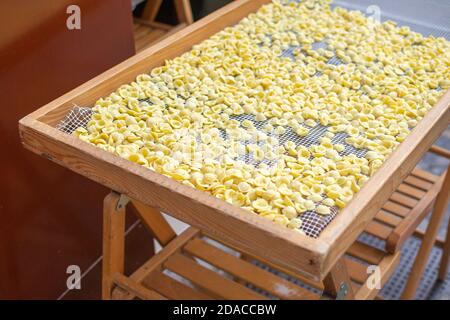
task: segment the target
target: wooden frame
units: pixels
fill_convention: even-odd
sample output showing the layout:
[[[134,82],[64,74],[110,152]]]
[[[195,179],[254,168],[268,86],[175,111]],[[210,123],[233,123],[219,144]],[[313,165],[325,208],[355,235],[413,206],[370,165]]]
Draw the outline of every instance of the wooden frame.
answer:
[[[450,197],[450,173],[448,169],[442,176],[443,178],[442,188],[436,198],[434,205],[434,209],[427,227],[427,229],[412,267],[406,286],[402,295],[402,299],[414,299],[424,271],[428,261],[429,256],[434,245],[443,219],[447,211],[448,204]],[[438,278],[442,280],[446,275],[448,259],[449,236],[447,233],[447,241],[444,249]]]
[[[388,253],[358,241],[351,246],[344,257],[339,260],[322,282],[313,282],[297,273],[287,271],[258,256],[253,255],[237,247],[230,246],[193,227],[189,228],[177,236],[160,212],[126,196],[111,191],[104,199],[104,234],[102,287],[104,300],[112,299],[127,300],[136,298],[143,299],[181,299],[185,300],[226,299],[268,299],[265,295],[248,287],[249,284],[276,298],[309,300],[324,299],[373,299],[392,274],[400,261],[400,253]],[[129,211],[134,212],[162,247],[161,251],[151,258],[130,275],[125,275],[123,271],[124,254],[124,216]],[[374,287],[367,269],[368,265],[379,267],[380,287]],[[326,294],[321,295],[283,278],[283,273]],[[257,265],[266,265],[280,274],[275,274]],[[177,274],[185,279],[173,278],[166,271]],[[212,268],[199,263],[198,259],[208,263]],[[213,245],[210,240],[215,240],[218,245]],[[186,286],[186,280],[191,282]]]
[[[91,106],[97,98],[107,95],[121,85],[134,80],[135,76],[163,64],[164,60],[176,57],[190,49],[194,45],[226,27],[234,24],[270,0],[238,0],[178,32],[109,70],[20,120],[19,127],[22,142],[26,148],[110,188],[150,206],[155,207],[189,224],[287,269],[299,273],[314,281],[321,281],[356,239],[402,181],[450,123],[450,92],[446,93],[384,164],[347,206],[316,239],[301,235],[202,192],[181,184],[171,179],[88,144],[74,137],[57,130],[55,126],[75,104],[81,106]]]
[[[445,214],[450,195],[450,164],[440,177],[416,167],[402,183],[388,201],[366,227],[365,232],[385,242],[385,251],[392,253],[399,252],[407,239],[414,235],[422,239],[419,251],[415,259],[403,293],[401,299],[415,299],[416,292],[428,261],[429,254],[435,245],[443,248],[443,252],[439,275],[441,281],[446,275],[446,262],[448,265],[448,254],[450,238],[448,232],[446,240],[437,239],[437,234]],[[450,161],[450,152],[442,147],[432,146],[429,151]],[[428,215],[432,211],[428,225],[425,232],[420,232],[416,229]]]

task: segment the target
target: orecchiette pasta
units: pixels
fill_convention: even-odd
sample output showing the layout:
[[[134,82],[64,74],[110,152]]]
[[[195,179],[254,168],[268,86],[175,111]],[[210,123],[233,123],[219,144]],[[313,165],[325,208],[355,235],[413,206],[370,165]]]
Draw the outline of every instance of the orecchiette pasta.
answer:
[[[359,13],[338,8],[331,10],[328,1],[305,0],[298,3],[285,0],[275,0],[233,27],[229,27],[197,45],[190,51],[145,74],[138,75],[135,82],[122,86],[107,97],[99,99],[93,109],[93,115],[86,127],[75,129],[74,135],[87,142],[233,204],[254,212],[280,225],[297,230],[302,227],[302,214],[308,210],[323,215],[332,214],[332,208],[343,208],[377,170],[450,86],[450,44],[442,38],[425,38],[405,27],[399,28],[391,21],[376,25]],[[327,129],[318,138],[311,138],[319,124]],[[288,139],[292,133],[305,143],[299,145]],[[293,53],[293,58],[282,57],[281,53],[288,48]],[[347,154],[353,149],[361,151],[362,157]],[[341,60],[340,66],[327,62],[331,59]],[[323,48],[315,49],[313,43],[322,42]]]

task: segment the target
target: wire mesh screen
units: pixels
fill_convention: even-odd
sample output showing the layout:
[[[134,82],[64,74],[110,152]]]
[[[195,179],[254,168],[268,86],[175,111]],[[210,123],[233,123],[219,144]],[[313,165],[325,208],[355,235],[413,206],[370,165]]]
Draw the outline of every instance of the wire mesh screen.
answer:
[[[65,133],[72,134],[76,129],[81,127],[86,128],[87,124],[90,120],[93,113],[91,108],[85,107],[74,106],[64,118],[57,124],[56,128]]]
[[[302,223],[300,229],[307,235],[314,238],[318,237],[325,227],[334,219],[338,212],[337,208],[333,207],[330,214],[326,215],[320,215],[313,211],[307,211],[301,215]],[[91,108],[75,106],[57,126],[58,129],[68,134],[72,134],[76,129],[81,127],[86,128],[91,118],[92,112]],[[291,130],[287,130],[285,134],[281,135],[279,138],[282,143],[289,141],[293,142],[298,146],[310,146],[318,141],[327,131],[327,127],[319,125],[311,130],[307,136],[301,137],[296,134]],[[341,143],[346,146],[345,150],[340,153],[343,155],[354,154],[358,156],[362,156],[366,153],[364,149],[356,149],[343,141],[348,137],[344,134],[334,136],[336,143]],[[251,120],[255,121],[255,125],[258,129],[262,129],[266,121],[257,121],[251,116],[243,115],[234,118],[241,122],[244,120]],[[246,153],[241,160],[248,164],[254,165],[255,167],[259,165],[261,161],[255,161],[251,153]],[[245,143],[251,143],[250,140]],[[272,163],[266,163],[270,166]]]
[[[326,215],[319,214],[314,211],[307,211],[301,215],[302,224],[300,228],[305,234],[316,239],[329,223],[335,218],[339,211],[337,207],[333,207],[330,214]],[[299,136],[288,127],[284,133],[276,136],[281,145],[289,141],[293,142],[296,146],[303,146],[308,147],[318,143],[328,130],[326,126],[318,125],[313,128],[309,128],[309,133],[305,136]],[[92,114],[90,107],[83,107],[75,106],[57,126],[58,129],[71,135],[77,128],[82,127],[86,128]],[[367,149],[358,149],[347,143],[346,140],[349,136],[344,133],[337,133],[332,139],[333,144],[342,144],[345,148],[339,155],[344,156],[353,155],[360,158],[365,156]],[[413,31],[422,32],[427,36],[431,34],[436,35],[443,36],[450,40],[450,32],[446,32],[444,28],[420,25],[417,21],[410,23],[406,21],[399,21],[401,25],[408,25]],[[265,160],[256,160],[251,153],[246,153],[238,158],[246,163],[256,167],[263,163],[269,166],[274,165],[274,161]],[[253,115],[245,115],[231,116],[236,120],[240,122],[247,120],[252,121],[256,129],[262,132],[268,121],[257,121]],[[294,53],[299,47],[290,47],[283,52],[281,56],[295,60]],[[343,63],[335,56],[328,60],[328,64],[339,65]],[[312,45],[314,50],[325,48],[326,44],[322,42],[318,42]],[[339,6],[351,9],[355,9],[355,7],[339,1]],[[250,140],[241,142],[245,145],[259,142]],[[222,138],[227,139],[225,131],[222,131]],[[266,133],[268,136],[275,135],[275,133]],[[319,73],[314,76],[320,76]],[[382,8],[386,11],[385,7]]]

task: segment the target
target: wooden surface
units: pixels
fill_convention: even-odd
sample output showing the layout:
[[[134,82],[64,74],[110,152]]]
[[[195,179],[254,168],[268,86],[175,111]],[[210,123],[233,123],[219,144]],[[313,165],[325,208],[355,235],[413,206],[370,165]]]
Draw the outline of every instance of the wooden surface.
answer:
[[[430,254],[433,247],[442,221],[444,216],[447,211],[448,204],[450,197],[450,173],[448,170],[444,175],[444,179],[442,189],[438,195],[435,202],[434,209],[426,230],[425,236],[422,240],[420,248],[415,260],[406,286],[402,295],[402,299],[414,299],[415,297],[416,291],[419,285]]]
[[[102,294],[102,299],[106,300],[110,299],[114,281],[114,277],[116,273],[124,274],[125,258],[125,207],[119,208],[117,206],[121,196],[115,193],[111,193],[104,199],[103,226],[103,243]]]
[[[191,227],[170,242],[154,257],[149,260],[129,277],[120,276],[120,281],[115,281],[112,297],[116,299],[180,299],[187,300],[210,299],[252,299],[263,300],[269,298],[304,300],[328,299],[332,298],[365,300],[374,298],[396,268],[400,260],[400,253],[391,254],[361,242],[357,242],[351,246],[346,255],[332,270],[322,283],[305,282],[321,292],[325,289],[329,294],[322,296],[284,278],[285,270],[273,264],[269,265],[258,257],[250,256],[238,248],[231,248],[226,244],[216,241],[212,242],[210,237]],[[367,266],[378,267],[377,278],[372,279]],[[288,273],[291,278],[305,283],[303,275]],[[344,283],[348,291],[344,297],[339,292]],[[170,227],[163,226],[159,229],[163,233],[170,231]],[[174,277],[173,272],[184,279]],[[185,281],[189,279],[189,286]],[[154,293],[161,295],[156,297]]]
[[[347,264],[353,262],[352,260],[345,260],[342,257],[333,267],[332,269],[324,279],[324,291],[332,297],[346,300],[350,300],[354,299],[354,295],[350,277],[348,273]],[[343,289],[344,286],[347,289]],[[341,291],[345,290],[345,292]],[[342,295],[342,297],[339,296]]]
[[[132,81],[136,75],[163,63],[165,59],[173,58],[190,49],[193,44],[197,43],[255,11],[267,0],[241,0],[236,1],[173,35],[62,97],[45,106],[21,120],[20,127],[23,143],[27,148],[110,188],[170,214],[222,240],[244,249],[249,252],[315,281],[323,279],[338,260],[356,239],[435,140],[450,123],[450,91],[442,98],[355,197],[350,203],[323,232],[317,240],[300,235],[200,191],[191,188],[83,142],[51,127],[68,112],[73,102],[83,106],[91,105],[96,99],[109,93],[121,84]]]
[[[438,278],[440,281],[444,281],[447,275],[450,257],[450,224],[449,222],[447,229],[446,239],[443,246],[443,252],[441,258],[440,266],[439,269]]]
[[[418,226],[431,210],[435,199],[442,186],[443,176],[439,177],[417,168],[415,168],[411,173],[396,190],[370,223],[365,227],[365,232],[386,242],[386,251],[393,253],[400,250],[404,243],[415,231]]]

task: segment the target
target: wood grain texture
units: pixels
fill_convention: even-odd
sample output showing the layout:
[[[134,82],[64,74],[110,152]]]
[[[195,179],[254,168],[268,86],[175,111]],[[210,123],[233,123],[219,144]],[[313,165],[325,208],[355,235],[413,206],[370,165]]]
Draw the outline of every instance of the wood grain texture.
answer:
[[[111,193],[104,198],[103,229],[103,239],[102,282],[102,300],[110,300],[114,282],[113,275],[124,273],[125,237],[125,208],[116,209],[120,197],[117,193]]]
[[[408,280],[401,298],[405,300],[414,299],[429,257],[429,255],[435,243],[438,232],[443,218],[447,210],[450,194],[450,172],[448,171],[443,175],[444,177],[442,188],[437,197],[435,202],[434,209],[427,227],[425,235],[423,239],[410,273]]]
[[[344,258],[340,258],[327,275],[324,280],[324,292],[338,299],[341,288],[341,286],[346,285],[347,287],[347,291],[346,295],[341,298],[348,300],[352,300],[354,297],[353,289],[351,285],[351,280],[348,273],[347,265]]]
[[[276,297],[283,299],[317,299],[317,295],[311,293],[305,289],[273,274],[254,265],[213,246],[200,239],[194,239],[187,244],[182,250],[195,257],[197,257],[222,270],[248,283],[265,291]]]
[[[386,255],[377,266],[379,267],[380,273],[380,287],[373,286],[367,282],[369,278],[366,279],[366,283],[359,288],[355,295],[355,300],[370,300],[375,298],[380,290],[390,278],[396,269],[400,262],[401,252],[397,252],[395,253]],[[365,272],[367,276],[367,268],[365,268]]]
[[[164,267],[172,271],[199,286],[204,290],[221,299],[242,300],[266,300],[267,298],[238,283],[224,277],[215,272],[200,265],[193,260],[180,254],[171,255],[164,264]]]
[[[162,215],[161,212],[154,208],[147,206],[136,200],[132,200],[130,205],[130,209],[136,214],[155,239],[158,241],[161,246],[165,246],[177,236],[175,232],[170,225]]]
[[[162,271],[155,270],[145,278],[142,282],[143,286],[150,288],[158,292],[164,296],[170,299],[175,300],[211,300],[212,297],[204,293],[179,282],[166,275]]]
[[[404,243],[414,232],[418,226],[426,217],[433,207],[434,202],[441,189],[445,174],[440,177],[440,178],[424,195],[420,200],[416,206],[412,208],[408,216],[399,223],[392,232],[387,239],[386,244],[386,250],[392,253],[400,250]]]
[[[443,281],[446,279],[450,260],[450,224],[449,222],[447,229],[446,239],[443,242],[442,240],[443,246],[442,245],[443,251],[439,268],[438,277],[439,280]],[[435,240],[439,241],[439,238]]]
[[[122,274],[118,273],[113,275],[113,280],[116,285],[126,290],[130,293],[139,298],[143,300],[167,300],[167,298],[154,291],[149,289],[145,287],[125,276]]]
[[[129,278],[133,281],[137,283],[145,282],[146,277],[148,277],[152,272],[157,271],[161,271],[161,267],[162,263],[172,255],[177,252],[179,252],[184,244],[194,237],[198,235],[199,231],[196,229],[191,227],[186,230],[165,246],[164,249],[159,252],[136,270]],[[113,295],[115,299],[126,300],[132,300],[135,296],[129,292],[122,290],[115,290]]]

